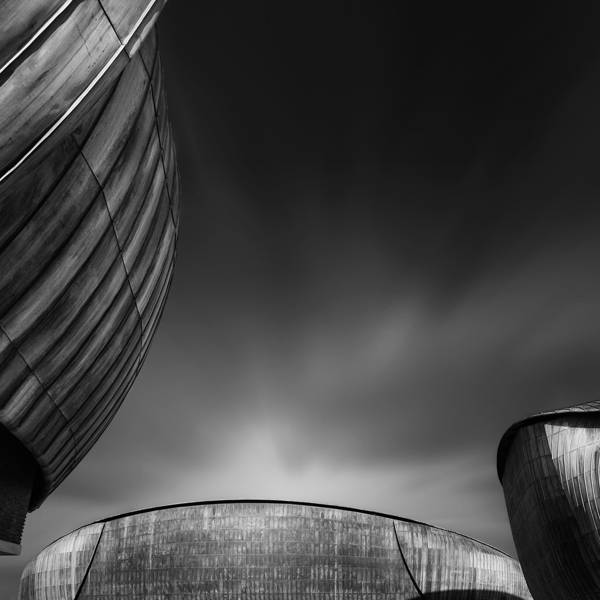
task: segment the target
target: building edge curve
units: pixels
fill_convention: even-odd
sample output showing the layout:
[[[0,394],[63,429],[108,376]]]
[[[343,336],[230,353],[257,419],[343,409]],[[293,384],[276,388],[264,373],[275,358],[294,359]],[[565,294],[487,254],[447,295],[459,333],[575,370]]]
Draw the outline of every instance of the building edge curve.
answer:
[[[26,513],[36,509],[79,463],[111,421],[144,363],[171,285],[178,238],[180,183],[164,88],[155,23],[167,0],[43,0],[30,4],[11,1],[0,5],[0,212],[0,374],[0,451],[5,458],[0,465],[0,554],[18,554]]]
[[[498,451],[498,473],[503,489],[509,520],[517,553],[529,588],[535,600],[573,600],[584,597],[597,597],[600,592],[600,461],[600,400],[534,415],[518,422],[507,430],[500,443]]]
[[[467,599],[478,593],[491,600],[530,599],[519,565],[511,556],[489,545],[461,534],[413,520],[377,512],[325,504],[284,500],[259,500],[236,499],[181,503],[142,509],[101,519],[65,535],[48,546],[26,568],[23,574],[19,600],[36,600],[66,584],[53,565],[67,567],[65,559],[86,567],[66,583],[76,585],[78,598],[107,598],[127,592],[129,598],[168,594],[172,597],[208,597],[244,593],[248,599],[268,598],[275,594],[284,597],[362,597],[373,594],[381,598],[414,599],[424,594],[437,594],[440,598]],[[78,556],[64,555],[77,539],[86,546]]]
[[[569,415],[593,415],[600,412],[600,400],[596,400],[587,403],[583,403],[549,411],[535,414],[524,418],[514,423],[506,430],[501,439],[498,446],[496,463],[498,478],[502,482],[505,466],[512,442],[520,429],[533,424],[556,419]]]
[[[332,504],[281,499],[247,498],[233,498],[231,499],[221,499],[198,501],[189,501],[152,506],[121,513],[93,521],[88,525],[105,523],[119,519],[162,510],[200,506],[224,505],[237,504],[288,505],[338,510],[384,518],[433,528],[442,531],[454,534],[483,545],[514,560],[511,555],[477,538],[438,526],[405,517],[401,517],[384,512]],[[62,538],[57,538],[53,543]]]

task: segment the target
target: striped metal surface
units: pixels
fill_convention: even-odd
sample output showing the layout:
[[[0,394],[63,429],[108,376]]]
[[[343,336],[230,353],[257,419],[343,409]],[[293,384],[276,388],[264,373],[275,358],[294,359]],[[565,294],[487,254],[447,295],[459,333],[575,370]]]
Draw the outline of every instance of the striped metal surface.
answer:
[[[28,565],[22,576],[19,600],[113,598],[245,598],[252,600],[296,598],[415,599],[422,596],[443,599],[513,600],[530,598],[517,562],[505,554],[471,538],[423,524],[384,515],[336,507],[278,502],[235,501],[227,502],[190,504],[149,510],[105,520],[72,533],[56,541]],[[74,544],[82,532],[88,532],[95,527],[103,528],[92,557],[90,541],[85,547]]]
[[[600,413],[600,400],[598,400],[536,414],[516,422],[506,431],[500,441],[497,453],[497,470],[499,478],[502,481],[506,461],[513,441],[519,430],[528,425],[540,422],[548,421],[570,415],[592,415],[595,413]]]
[[[17,169],[31,169],[58,144],[81,120],[102,94],[116,79],[152,28],[165,0],[131,0],[115,2],[111,0],[36,0],[25,2],[10,0],[0,7],[0,139],[0,181]]]
[[[62,538],[59,544],[53,544],[41,552],[36,559],[27,566],[22,576],[23,581],[21,595],[25,597],[36,597],[36,590],[44,590],[39,597],[45,600],[74,600],[80,587],[88,572],[92,561],[95,555],[104,526],[103,524],[92,524]]]
[[[28,508],[36,509],[82,459],[113,418],[142,365],[166,301],[176,252],[180,189],[154,23],[164,1],[138,0],[125,3],[94,0],[28,3],[7,2],[0,7],[0,28],[6,35],[0,47],[0,134],[0,423],[27,447],[40,469]]]
[[[401,547],[409,570],[414,576],[416,585],[421,593],[445,600],[451,600],[457,597],[466,598],[472,592],[472,597],[478,600],[494,600],[509,592],[520,597],[529,597],[520,568],[505,555],[485,544],[449,531],[417,523],[397,522],[396,527]],[[458,589],[464,591],[457,596]]]
[[[510,445],[503,445],[502,483],[515,544],[531,593],[536,600],[566,600],[578,598],[595,598],[600,596],[600,416],[597,402],[536,416],[509,429]]]

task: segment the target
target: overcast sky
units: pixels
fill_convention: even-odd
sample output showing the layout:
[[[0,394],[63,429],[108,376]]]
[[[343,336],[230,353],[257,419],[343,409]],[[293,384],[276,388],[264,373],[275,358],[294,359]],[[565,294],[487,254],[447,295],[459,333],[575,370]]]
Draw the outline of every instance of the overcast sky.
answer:
[[[199,2],[171,0],[160,19],[161,49],[183,188],[180,240],[173,287],[147,362],[114,421],[81,465],[26,523],[21,558],[0,558],[0,598],[14,599],[22,567],[53,539],[92,520],[148,506],[194,500],[261,498],[313,501],[392,513],[465,533],[515,554],[494,459],[500,436],[514,421],[533,413],[600,398],[599,239],[600,44],[597,3],[532,1],[412,2]]]

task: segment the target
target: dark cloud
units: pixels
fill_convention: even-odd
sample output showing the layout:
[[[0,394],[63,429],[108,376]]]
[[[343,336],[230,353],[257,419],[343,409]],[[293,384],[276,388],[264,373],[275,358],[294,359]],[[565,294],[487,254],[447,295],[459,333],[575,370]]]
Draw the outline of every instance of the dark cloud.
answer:
[[[390,512],[457,530],[514,552],[495,466],[495,447],[507,426],[528,414],[598,398],[600,382],[596,366],[600,349],[597,266],[600,250],[597,234],[600,178],[597,162],[600,48],[595,29],[599,8],[593,2],[305,3],[300,6],[268,2],[170,3],[160,20],[162,53],[184,193],[178,260],[170,298],[146,365],[112,425],[76,471],[27,522],[23,557],[2,562],[2,585],[15,587],[16,570],[54,538],[87,522],[115,513],[161,503],[234,497],[268,497],[327,502]]]

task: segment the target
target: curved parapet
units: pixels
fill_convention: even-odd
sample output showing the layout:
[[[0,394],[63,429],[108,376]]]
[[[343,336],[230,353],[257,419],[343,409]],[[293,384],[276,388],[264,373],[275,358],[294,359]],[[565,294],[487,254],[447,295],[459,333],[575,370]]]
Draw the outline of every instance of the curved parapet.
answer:
[[[79,0],[58,2],[37,0],[33,2],[3,2],[0,11],[0,215],[0,454],[11,457],[0,464],[0,553],[18,553],[26,511],[36,509],[83,458],[113,418],[142,365],[163,309],[171,279],[176,250],[179,209],[179,181],[165,97],[154,22],[164,1]]]
[[[586,404],[533,416],[511,426],[501,441],[498,454],[498,469],[505,496],[513,536],[523,571],[532,594],[536,600],[564,600],[600,596],[600,402]]]
[[[77,531],[53,543],[29,564],[22,576],[19,600],[38,600],[51,597],[80,600],[125,597],[130,599],[152,597],[189,598],[240,597],[259,600],[265,598],[365,598],[405,600],[423,597],[444,600],[513,600],[530,598],[517,561],[502,552],[465,536],[420,523],[385,515],[329,506],[282,502],[233,501],[190,504],[147,510],[108,519],[78,531],[86,531],[95,526],[103,527],[92,558],[70,558],[71,548],[79,535]],[[52,595],[59,588],[71,590],[69,595]],[[82,566],[70,576],[67,568],[73,564]]]

